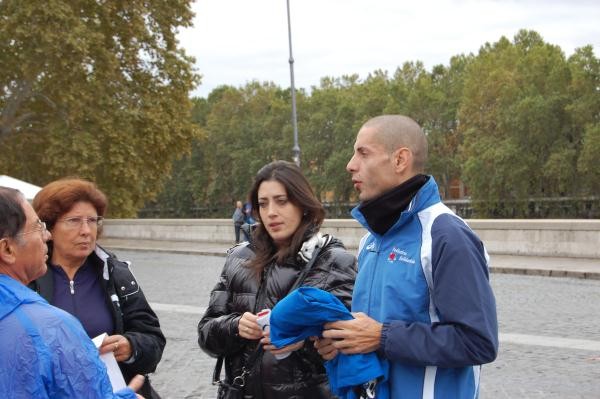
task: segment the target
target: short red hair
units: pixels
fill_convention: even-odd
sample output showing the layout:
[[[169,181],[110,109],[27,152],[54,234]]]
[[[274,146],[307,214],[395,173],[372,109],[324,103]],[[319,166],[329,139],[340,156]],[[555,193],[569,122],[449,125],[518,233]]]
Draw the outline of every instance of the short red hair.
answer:
[[[33,200],[32,205],[39,218],[46,223],[48,229],[52,229],[59,218],[63,215],[70,211],[75,204],[81,202],[89,202],[96,210],[98,215],[104,217],[108,202],[104,193],[92,182],[77,178],[66,178],[51,182],[45,186],[38,193]]]

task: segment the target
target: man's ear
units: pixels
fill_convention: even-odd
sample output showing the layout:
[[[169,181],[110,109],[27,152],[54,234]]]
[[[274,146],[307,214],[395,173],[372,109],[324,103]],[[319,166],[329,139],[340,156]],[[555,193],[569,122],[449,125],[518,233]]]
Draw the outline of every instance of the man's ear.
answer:
[[[16,255],[13,242],[10,238],[4,238],[0,240],[0,262],[7,264],[13,264],[16,260]]]
[[[406,171],[411,169],[412,165],[412,157],[413,159],[412,153],[410,149],[406,147],[399,147],[393,154],[393,159],[395,168],[397,173],[401,174],[406,172]]]

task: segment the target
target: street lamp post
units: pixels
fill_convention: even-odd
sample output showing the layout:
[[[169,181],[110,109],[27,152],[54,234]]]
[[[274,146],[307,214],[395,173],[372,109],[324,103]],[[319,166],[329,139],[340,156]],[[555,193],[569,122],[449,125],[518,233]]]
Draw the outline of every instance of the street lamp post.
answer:
[[[290,70],[291,88],[292,110],[292,120],[294,139],[294,145],[292,150],[293,154],[293,160],[296,164],[296,165],[300,166],[300,148],[298,142],[298,131],[297,124],[296,103],[295,88],[294,77],[294,71],[293,67],[294,61],[292,53],[291,23],[290,16],[289,0],[286,0],[287,6],[288,35],[289,41],[289,60]]]

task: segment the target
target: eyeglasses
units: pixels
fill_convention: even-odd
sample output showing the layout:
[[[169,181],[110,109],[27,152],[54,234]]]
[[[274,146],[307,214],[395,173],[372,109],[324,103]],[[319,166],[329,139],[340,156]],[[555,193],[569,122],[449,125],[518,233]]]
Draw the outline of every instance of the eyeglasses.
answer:
[[[18,233],[17,236],[21,236],[40,231],[43,233],[47,231],[46,224],[47,223],[43,222],[39,219],[36,221],[36,225],[37,225],[34,229],[24,232]]]
[[[103,225],[103,216],[98,216],[96,217],[75,217],[67,218],[59,220],[59,222],[62,222],[66,228],[70,229],[74,229],[81,228],[84,222],[86,222],[90,228],[96,228]]]

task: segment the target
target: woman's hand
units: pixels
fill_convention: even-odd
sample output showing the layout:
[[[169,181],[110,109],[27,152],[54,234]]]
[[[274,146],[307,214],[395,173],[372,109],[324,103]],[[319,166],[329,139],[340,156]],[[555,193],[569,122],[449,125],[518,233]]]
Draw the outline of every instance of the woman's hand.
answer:
[[[142,375],[137,374],[130,382],[129,381],[128,387],[133,390],[136,394],[136,398],[139,399],[146,399],[141,395],[136,392],[143,386],[145,379],[146,378]]]
[[[132,352],[132,348],[130,343],[128,339],[121,335],[111,335],[105,337],[98,351],[102,354],[106,353],[113,352],[115,359],[119,362],[125,361],[131,358]]]
[[[279,355],[295,351],[303,347],[304,344],[304,340],[286,346],[279,349],[272,345],[270,339],[270,329],[266,328],[263,332],[263,337],[260,342],[263,346],[263,350],[269,351],[274,355]]]
[[[260,326],[256,323],[257,316],[249,312],[245,312],[239,320],[238,329],[238,334],[245,339],[254,340],[260,339],[262,336],[262,331]]]
[[[311,338],[314,342],[314,346],[325,361],[330,360],[337,356],[338,351],[333,344],[333,340],[326,338],[319,338],[321,339],[315,337]]]

